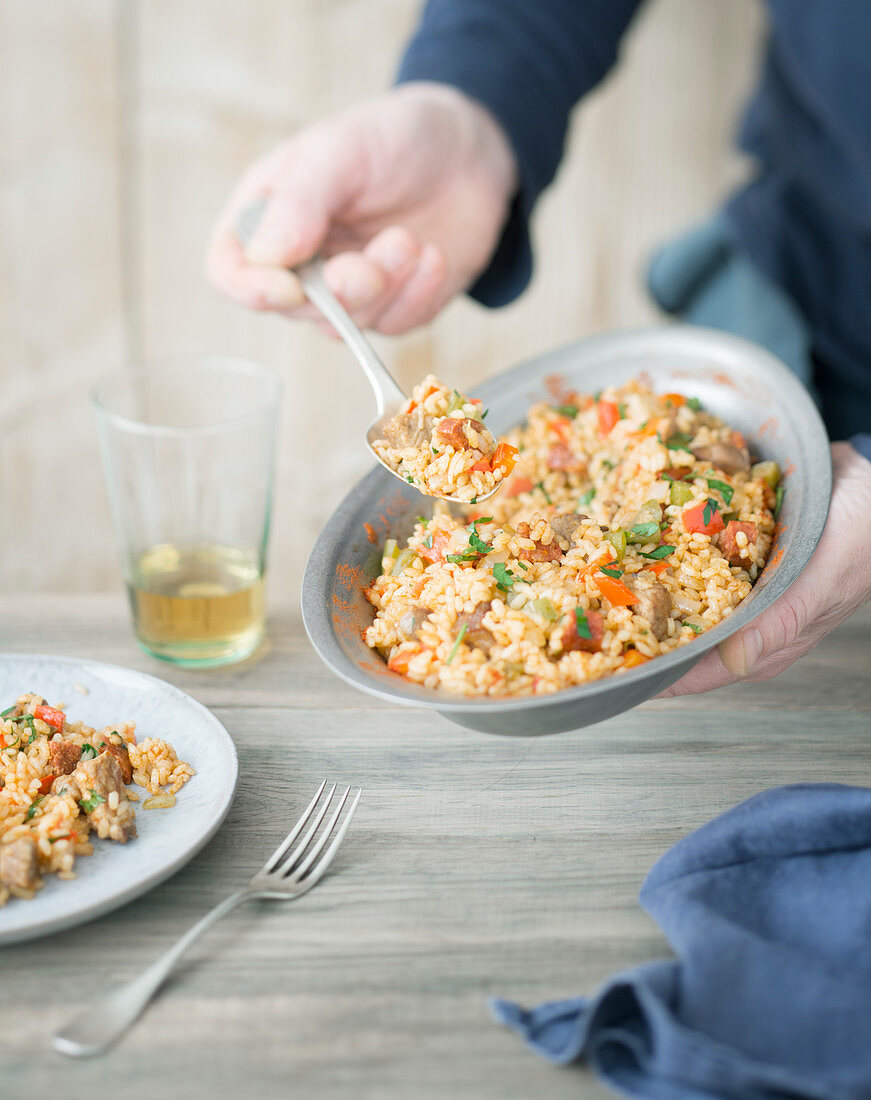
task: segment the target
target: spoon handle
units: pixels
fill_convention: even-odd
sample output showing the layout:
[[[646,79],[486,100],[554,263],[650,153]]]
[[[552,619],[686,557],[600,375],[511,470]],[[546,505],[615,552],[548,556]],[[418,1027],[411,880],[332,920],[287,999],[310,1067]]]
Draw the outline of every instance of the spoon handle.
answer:
[[[315,257],[292,270],[299,278],[307,296],[333,326],[350,349],[363,369],[375,393],[378,418],[382,417],[387,409],[404,401],[406,397],[359,328],[329,288],[323,276],[322,262],[319,256]],[[259,198],[244,208],[236,221],[236,234],[243,246],[250,241],[265,208],[266,198]]]
[[[318,256],[294,269],[309,299],[333,326],[352,352],[365,373],[375,393],[378,417],[382,417],[388,409],[404,401],[406,396],[386,368],[369,342],[328,286],[324,277],[322,263]]]

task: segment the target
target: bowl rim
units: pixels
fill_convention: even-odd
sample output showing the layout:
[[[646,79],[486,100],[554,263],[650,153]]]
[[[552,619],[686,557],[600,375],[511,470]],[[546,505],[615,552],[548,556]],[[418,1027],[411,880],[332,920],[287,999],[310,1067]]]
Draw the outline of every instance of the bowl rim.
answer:
[[[758,613],[752,609],[756,585],[730,616],[693,641],[633,669],[544,695],[505,697],[460,696],[418,685],[397,675],[382,684],[347,654],[337,640],[327,599],[334,577],[335,549],[353,517],[355,500],[370,498],[369,488],[389,477],[377,466],[357,482],[339,504],[316,539],[305,568],[301,590],[302,619],[312,645],[325,663],[345,682],[369,694],[403,706],[432,708],[445,715],[478,712],[494,715],[536,710],[548,705],[580,704],[628,685],[659,679],[677,664],[690,666],[729,636],[746,626]],[[802,426],[808,454],[827,455],[822,467],[825,484],[815,483],[802,516],[803,529],[813,533],[795,546],[789,556],[781,561],[763,588],[768,608],[781,597],[802,573],[813,554],[824,529],[831,497],[832,469],[830,442],[819,413],[807,390],[783,362],[766,349],[740,336],[713,329],[688,324],[668,324],[618,330],[572,341],[535,356],[490,377],[470,392],[486,400],[534,368],[540,373],[543,365],[576,348],[591,354],[603,347],[612,353],[654,339],[675,343],[686,353],[697,350],[701,360],[715,343],[726,351],[764,362],[767,375],[785,395],[781,406],[793,409]]]

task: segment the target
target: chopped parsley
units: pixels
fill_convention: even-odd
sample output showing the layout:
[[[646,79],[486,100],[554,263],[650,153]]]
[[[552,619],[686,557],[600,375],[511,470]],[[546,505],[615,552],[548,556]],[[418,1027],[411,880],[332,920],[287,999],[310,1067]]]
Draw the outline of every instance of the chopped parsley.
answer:
[[[527,571],[528,567],[527,566],[524,562],[518,560],[517,564],[523,571]]]
[[[700,400],[695,397],[690,397],[686,399],[687,406],[693,411],[697,412],[701,410],[702,406]]]
[[[488,553],[492,550],[492,546],[488,544],[478,536],[477,531],[473,530],[469,536],[469,546],[480,554],[484,555]]]
[[[486,418],[489,413],[489,408],[487,408],[482,412],[481,417],[482,421]]]
[[[608,470],[613,470],[615,463],[609,459],[603,459],[601,462],[601,468]]]
[[[611,578],[618,579],[623,575],[624,571],[621,569],[617,569],[607,566],[601,566],[600,571]]]
[[[426,525],[428,521],[423,515],[418,515],[416,518],[416,523]]]
[[[601,397],[602,391],[600,390],[593,394],[593,399],[597,404],[601,399]]]
[[[623,402],[618,405],[618,410],[619,418],[622,419],[626,418],[626,406]]]
[[[709,487],[722,495],[726,505],[730,504],[734,493],[734,489],[726,483],[720,480],[709,477],[705,478]]]
[[[776,490],[775,505],[773,514],[776,520],[779,516],[785,495],[785,487],[780,484]]]
[[[720,510],[719,506],[716,501],[710,498],[707,498],[703,510],[703,522],[706,527],[710,525],[714,517]]]
[[[414,478],[410,476],[406,476],[405,480],[410,484],[414,484]]]
[[[578,506],[583,507],[589,505],[596,495],[596,488],[591,488],[581,495],[578,500]]]
[[[473,560],[477,557],[477,552],[468,550],[460,554],[455,554],[447,555],[446,560],[454,564],[460,565]]]
[[[83,760],[95,758],[98,754],[96,749],[90,743],[85,743],[82,748],[81,759]]]
[[[424,540],[422,545],[427,548],[432,548],[433,544],[433,538],[432,534],[428,534]]]
[[[541,491],[549,505],[552,505],[552,499],[548,493],[544,486],[543,481],[539,481],[534,488],[538,488]]]
[[[472,498],[471,497],[470,503],[472,504],[476,504],[477,502],[477,496],[476,496]]]
[[[40,803],[42,802],[45,796],[38,796],[31,804],[24,818],[25,822],[30,821],[34,816]]]
[[[699,625],[694,623],[688,622],[684,622],[683,626],[684,625],[689,627],[694,633],[699,634],[703,632],[703,628]]]
[[[693,438],[693,433],[676,431],[665,441],[665,445],[671,450],[682,450],[690,452],[689,444]]]
[[[554,410],[559,414],[570,419],[576,419],[580,408],[575,404],[569,403],[560,405],[554,406]]]
[[[105,798],[98,794],[95,790],[91,789],[89,798],[79,800],[79,805],[84,813],[89,813],[96,809],[97,806],[105,802]]]
[[[467,632],[467,623],[463,623],[455,639],[453,646],[447,659],[446,660],[446,664],[450,664],[457,652]]]
[[[669,556],[675,550],[675,546],[671,545],[663,544],[654,549],[652,552],[640,552],[642,557],[653,560],[661,560]]]
[[[636,542],[641,542],[648,541],[660,533],[660,524],[652,521],[634,525],[628,530],[629,541]]]
[[[498,562],[493,567],[492,574],[499,589],[506,592],[510,591],[514,584],[517,578],[511,572],[504,563]]]
[[[581,607],[575,607],[575,619],[576,633],[579,638],[592,639],[592,632],[588,622],[586,613]]]

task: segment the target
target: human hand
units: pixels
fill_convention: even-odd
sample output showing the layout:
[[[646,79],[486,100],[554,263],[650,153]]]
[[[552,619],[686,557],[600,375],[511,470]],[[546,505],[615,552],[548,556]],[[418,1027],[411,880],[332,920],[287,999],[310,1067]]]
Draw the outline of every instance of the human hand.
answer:
[[[331,331],[315,308],[305,301],[298,279],[286,270],[320,251],[329,258],[323,270],[327,281],[360,326],[395,335],[428,321],[456,294],[467,289],[487,264],[498,241],[517,182],[515,159],[501,128],[484,108],[452,87],[419,82],[402,86],[338,115],[307,127],[248,169],[218,219],[208,248],[207,273],[216,288],[246,307],[313,319]],[[265,195],[268,200],[262,219],[246,249],[237,240],[235,226],[242,209]]]
[[[705,657],[675,684],[662,693],[663,697],[704,692],[743,680],[759,681],[773,678],[805,654],[871,597],[871,547],[867,534],[871,517],[871,464],[848,443],[837,443],[832,446],[834,470],[833,493],[828,519],[818,547],[802,574],[785,593],[753,623],[727,639]]]

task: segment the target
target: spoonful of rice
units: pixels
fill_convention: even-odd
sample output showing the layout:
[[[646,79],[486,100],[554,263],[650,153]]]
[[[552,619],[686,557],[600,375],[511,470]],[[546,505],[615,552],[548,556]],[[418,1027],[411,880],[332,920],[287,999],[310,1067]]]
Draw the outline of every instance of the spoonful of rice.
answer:
[[[478,399],[471,399],[429,375],[415,387],[410,398],[405,395],[354,321],[327,285],[319,255],[293,269],[309,299],[335,328],[362,368],[375,394],[377,416],[367,430],[367,444],[378,462],[393,475],[414,486],[425,495],[459,503],[480,503],[492,495],[512,470],[516,460],[517,449],[505,443],[498,443],[484,423],[487,413]],[[236,224],[236,233],[243,246],[251,239],[266,202],[261,199],[244,209]]]

